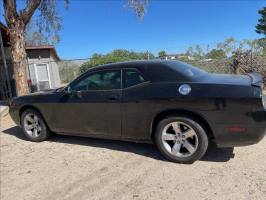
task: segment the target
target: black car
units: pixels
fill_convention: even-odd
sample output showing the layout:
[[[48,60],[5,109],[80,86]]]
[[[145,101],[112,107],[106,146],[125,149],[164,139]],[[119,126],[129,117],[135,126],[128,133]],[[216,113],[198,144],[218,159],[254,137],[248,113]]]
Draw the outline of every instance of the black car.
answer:
[[[238,75],[210,74],[190,65],[177,61],[136,61],[104,65],[91,69],[63,88],[14,98],[10,106],[10,113],[15,122],[22,127],[24,133],[30,140],[39,142],[47,139],[51,133],[94,137],[143,142],[154,142],[163,155],[171,161],[183,163],[190,163],[201,158],[205,153],[210,141],[214,141],[218,147],[231,147],[255,144],[264,137],[266,128],[266,107],[263,102],[262,91],[262,77],[256,73],[243,76]]]

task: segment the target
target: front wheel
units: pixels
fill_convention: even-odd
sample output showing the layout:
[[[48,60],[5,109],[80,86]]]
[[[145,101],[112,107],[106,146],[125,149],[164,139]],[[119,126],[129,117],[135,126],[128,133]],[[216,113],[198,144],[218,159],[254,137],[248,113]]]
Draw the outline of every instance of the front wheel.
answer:
[[[21,116],[21,125],[25,136],[30,140],[36,142],[40,142],[45,140],[50,136],[50,132],[43,119],[41,115],[36,110],[30,109],[28,109],[24,111]]]
[[[207,149],[208,145],[208,138],[204,130],[200,124],[193,120],[189,118],[185,117],[170,117],[161,121],[158,125],[156,129],[155,136],[155,141],[158,148],[163,155],[165,157],[170,160],[174,162],[181,163],[192,163],[195,161],[200,159],[205,153]]]

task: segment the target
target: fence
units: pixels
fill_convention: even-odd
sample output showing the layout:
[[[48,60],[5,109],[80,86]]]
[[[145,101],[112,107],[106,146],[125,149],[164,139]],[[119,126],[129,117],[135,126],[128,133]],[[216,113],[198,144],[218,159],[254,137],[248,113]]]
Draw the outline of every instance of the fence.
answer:
[[[0,61],[0,101],[9,99],[11,97],[16,96],[15,83],[15,82],[11,75],[13,74],[12,71],[12,63],[8,61],[9,62],[6,62],[8,71],[5,71],[4,63]]]
[[[234,63],[234,60],[230,59],[223,59],[221,60],[201,61],[189,61],[189,63],[202,69],[210,73],[227,74],[246,74],[254,72],[260,73],[263,77],[263,88],[266,93],[266,63],[264,62],[259,62],[257,59],[253,64],[251,63],[246,62],[246,61],[242,63]]]
[[[49,68],[49,82],[42,81],[42,85],[38,84],[36,74],[36,64],[27,63],[27,75],[29,87],[31,92],[34,92],[43,88],[43,89],[56,88],[65,85],[80,75],[80,67],[89,59],[77,59],[75,60],[66,60],[57,62],[55,61],[45,61],[40,60],[41,65],[46,64]],[[249,64],[235,66],[233,61],[230,59],[221,59],[219,60],[211,60],[195,61],[191,60],[187,62],[202,69],[211,73],[220,73],[231,74],[248,73],[252,71],[253,69],[249,67],[245,67]],[[10,71],[9,79],[5,77],[4,68],[2,63],[0,63],[0,100],[7,99],[8,94],[7,84],[9,80],[12,90],[12,95],[15,96],[15,82],[12,78],[12,72]],[[257,71],[264,75],[264,87],[266,91],[266,64],[262,64],[259,68],[253,68]],[[8,69],[12,69],[10,61],[8,64]]]
[[[239,63],[241,64],[236,65],[232,59],[219,59],[215,60],[205,60],[197,61],[189,60],[183,61],[198,67],[210,73],[227,74],[245,74],[253,72],[253,71],[261,73],[264,77],[264,84],[266,87],[266,63],[264,62],[258,62],[257,60],[252,64],[245,61],[244,64]],[[75,78],[80,74],[80,68],[82,64],[89,60],[69,60],[67,61],[63,61],[58,63],[59,67],[59,70],[61,81],[64,84],[68,83]]]
[[[83,60],[66,60],[58,62],[60,78],[62,83],[64,84],[68,83],[79,75],[80,75],[80,68],[82,64],[89,60],[85,59],[81,59]],[[229,74],[234,74],[234,71],[229,61],[225,59],[221,60],[201,61],[184,61],[186,62],[193,65],[198,67],[210,73]]]
[[[61,81],[62,84],[66,84],[73,80],[74,79],[78,76],[80,75],[80,68],[82,65],[84,63],[88,61],[88,59],[75,59],[73,60],[65,60],[58,62],[59,70],[60,77]]]

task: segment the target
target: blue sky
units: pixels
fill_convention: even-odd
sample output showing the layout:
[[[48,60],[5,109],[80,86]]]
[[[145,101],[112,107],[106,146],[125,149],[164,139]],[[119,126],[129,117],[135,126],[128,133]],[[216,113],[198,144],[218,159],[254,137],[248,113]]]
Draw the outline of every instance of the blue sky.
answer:
[[[59,56],[64,59],[83,58],[89,57],[94,53],[106,53],[118,48],[140,51],[150,51],[156,54],[159,50],[165,50],[170,53],[177,53],[184,52],[187,47],[197,45],[195,44],[205,45],[209,44],[213,46],[217,43],[231,36],[237,39],[252,39],[262,37],[253,30],[259,17],[257,11],[266,5],[266,1],[261,0],[239,1],[229,0],[225,1],[189,1],[175,1],[151,0],[146,14],[143,21],[139,21],[135,16],[134,12],[125,8],[126,0],[101,1],[83,0],[70,0],[69,10],[65,11],[61,2],[59,12],[63,17],[63,28],[61,32],[61,41],[56,46]]]

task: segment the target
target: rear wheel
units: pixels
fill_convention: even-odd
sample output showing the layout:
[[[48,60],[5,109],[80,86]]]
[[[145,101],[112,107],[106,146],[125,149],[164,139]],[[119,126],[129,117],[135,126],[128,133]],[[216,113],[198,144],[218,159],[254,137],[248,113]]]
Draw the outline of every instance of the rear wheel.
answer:
[[[43,119],[41,115],[36,110],[30,109],[28,109],[24,111],[21,116],[21,123],[24,134],[29,140],[36,142],[40,142],[45,140],[50,136],[50,132]]]
[[[197,160],[201,158],[205,153],[207,149],[208,145],[208,138],[204,130],[200,124],[193,120],[189,118],[183,117],[170,117],[163,120],[158,124],[155,135],[155,141],[158,148],[163,155],[168,159],[174,162],[183,163],[192,163]]]

